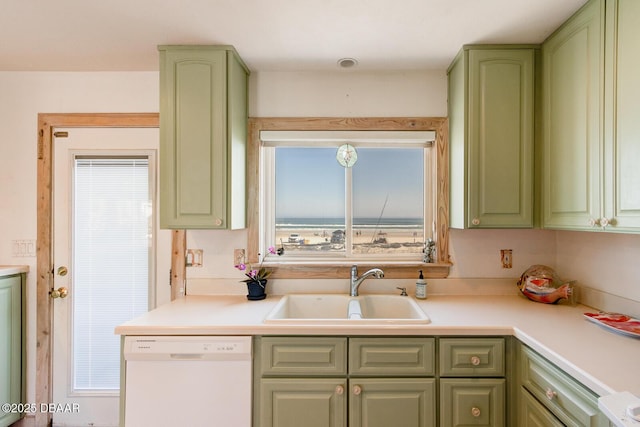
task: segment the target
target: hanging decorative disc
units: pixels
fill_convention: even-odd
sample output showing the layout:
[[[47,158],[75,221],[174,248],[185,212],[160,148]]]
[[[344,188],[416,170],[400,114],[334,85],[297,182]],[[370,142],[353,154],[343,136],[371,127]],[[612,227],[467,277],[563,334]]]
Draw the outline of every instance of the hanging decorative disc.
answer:
[[[356,163],[357,159],[357,153],[355,147],[349,144],[344,144],[339,147],[337,151],[336,158],[339,164],[346,168],[350,168]]]

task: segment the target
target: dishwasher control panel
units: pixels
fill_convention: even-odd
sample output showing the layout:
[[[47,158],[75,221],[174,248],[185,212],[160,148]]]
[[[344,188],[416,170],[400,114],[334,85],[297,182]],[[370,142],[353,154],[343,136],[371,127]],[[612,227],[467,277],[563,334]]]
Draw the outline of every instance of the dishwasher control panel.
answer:
[[[227,358],[233,359],[238,358],[251,357],[251,337],[203,336],[158,336],[154,337],[139,336],[135,337],[126,336],[123,349],[125,360],[154,360],[163,359],[167,360]]]

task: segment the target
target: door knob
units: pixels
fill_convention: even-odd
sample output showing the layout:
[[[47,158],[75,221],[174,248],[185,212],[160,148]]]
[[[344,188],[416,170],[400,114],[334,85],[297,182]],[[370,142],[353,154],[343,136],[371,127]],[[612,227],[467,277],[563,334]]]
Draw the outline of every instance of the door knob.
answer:
[[[51,298],[55,299],[58,298],[66,298],[68,295],[68,289],[65,287],[60,287],[57,289],[53,289],[53,287],[49,293]]]

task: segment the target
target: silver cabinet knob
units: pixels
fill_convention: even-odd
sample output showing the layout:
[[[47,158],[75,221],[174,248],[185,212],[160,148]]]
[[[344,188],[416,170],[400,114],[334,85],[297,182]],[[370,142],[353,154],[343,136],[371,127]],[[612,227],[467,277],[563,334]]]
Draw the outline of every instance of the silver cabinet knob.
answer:
[[[342,395],[344,392],[344,387],[341,385],[337,385],[335,389],[335,393],[338,395]]]
[[[357,385],[354,385],[352,390],[354,395],[360,395],[362,393],[362,389],[361,386]]]
[[[481,411],[480,408],[474,407],[471,410],[471,412],[472,416],[477,418],[478,417],[481,415]]]
[[[594,226],[598,225],[598,220],[594,218],[590,218],[588,221],[588,225],[592,227],[596,227]]]
[[[218,218],[216,218],[215,223],[216,226],[221,226],[223,222],[222,219]]]
[[[472,225],[476,225],[474,226],[480,225],[480,220],[477,218],[473,218],[472,221]]]
[[[610,225],[610,220],[607,218],[601,218],[600,220],[600,224],[602,228],[604,228]]]
[[[475,366],[476,366],[480,365],[481,361],[481,359],[477,356],[472,356],[470,359],[471,364]]]

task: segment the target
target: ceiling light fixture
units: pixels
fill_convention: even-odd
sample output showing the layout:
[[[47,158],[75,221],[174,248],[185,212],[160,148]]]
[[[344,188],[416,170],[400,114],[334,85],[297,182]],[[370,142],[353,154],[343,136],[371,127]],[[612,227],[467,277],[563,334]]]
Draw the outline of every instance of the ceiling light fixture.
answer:
[[[342,68],[351,68],[355,67],[358,63],[357,59],[351,58],[342,58],[337,61],[338,66]]]

